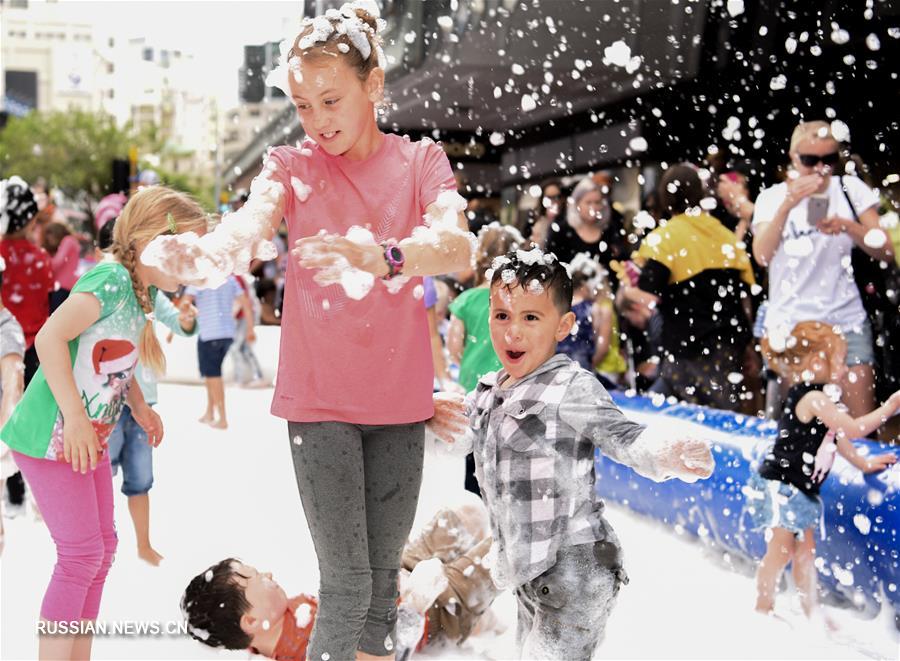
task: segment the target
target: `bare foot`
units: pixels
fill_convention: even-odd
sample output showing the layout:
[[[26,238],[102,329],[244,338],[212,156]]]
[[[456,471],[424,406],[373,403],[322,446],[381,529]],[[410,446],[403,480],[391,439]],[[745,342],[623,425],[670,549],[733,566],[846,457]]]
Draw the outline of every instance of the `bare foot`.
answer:
[[[198,422],[206,424],[211,424],[214,420],[213,416],[207,413],[198,419]]]
[[[228,424],[226,420],[220,419],[221,420],[216,420],[208,424],[212,427],[217,429],[221,429],[223,430],[228,428]]]
[[[154,566],[158,566],[163,558],[163,556],[157,552],[152,547],[138,547],[138,556],[145,561]]]

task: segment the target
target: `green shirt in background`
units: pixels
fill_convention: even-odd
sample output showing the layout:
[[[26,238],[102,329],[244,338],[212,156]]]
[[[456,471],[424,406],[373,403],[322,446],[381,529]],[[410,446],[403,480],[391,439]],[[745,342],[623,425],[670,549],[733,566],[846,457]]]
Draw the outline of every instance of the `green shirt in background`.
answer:
[[[465,291],[452,302],[449,307],[451,313],[465,324],[465,340],[459,373],[459,381],[468,393],[474,390],[479,380],[484,374],[501,369],[502,365],[496,355],[490,339],[489,320],[490,288],[486,287],[477,287]]]

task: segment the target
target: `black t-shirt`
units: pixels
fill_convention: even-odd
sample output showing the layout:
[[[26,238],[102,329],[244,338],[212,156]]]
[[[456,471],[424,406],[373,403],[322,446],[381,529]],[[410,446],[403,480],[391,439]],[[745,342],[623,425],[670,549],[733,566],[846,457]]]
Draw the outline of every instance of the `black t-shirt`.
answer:
[[[752,280],[749,261],[742,261],[733,235],[714,217],[707,214],[693,215],[681,214],[669,220],[664,227],[645,238],[638,255],[645,259],[638,283],[640,289],[660,297],[660,311],[663,320],[662,347],[668,355],[678,358],[694,358],[706,356],[713,361],[717,353],[742,351],[751,338],[751,324],[744,309],[743,298],[748,294]]]
[[[577,254],[584,253],[597,260],[608,270],[610,261],[614,259],[618,260],[629,259],[629,250],[625,234],[622,215],[616,210],[612,209],[610,224],[596,242],[589,243],[582,240],[575,230],[562,218],[557,218],[548,230],[546,251],[555,254],[558,260],[569,264]],[[617,282],[615,277],[610,277],[610,285],[615,289]]]
[[[760,467],[759,472],[763,478],[779,481],[793,485],[808,495],[813,496],[817,495],[828,473],[817,482],[812,481],[816,454],[829,429],[822,421],[815,418],[808,423],[803,423],[796,417],[796,406],[803,397],[810,392],[823,390],[824,384],[803,383],[790,387],[784,402],[783,411],[778,423],[778,435],[772,451],[768,454]]]

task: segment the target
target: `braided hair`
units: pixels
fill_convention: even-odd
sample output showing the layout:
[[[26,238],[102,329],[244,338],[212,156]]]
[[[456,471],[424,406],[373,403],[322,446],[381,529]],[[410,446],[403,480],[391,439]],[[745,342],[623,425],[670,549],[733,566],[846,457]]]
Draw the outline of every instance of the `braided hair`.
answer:
[[[142,331],[139,344],[140,361],[158,374],[165,373],[165,356],[154,331],[152,317],[155,301],[151,299],[149,290],[138,272],[140,253],[148,243],[158,236],[170,232],[179,233],[191,231],[201,234],[206,233],[208,220],[207,215],[197,202],[187,195],[162,186],[152,186],[140,190],[129,200],[115,224],[110,251],[119,263],[127,269],[137,301],[148,319]]]

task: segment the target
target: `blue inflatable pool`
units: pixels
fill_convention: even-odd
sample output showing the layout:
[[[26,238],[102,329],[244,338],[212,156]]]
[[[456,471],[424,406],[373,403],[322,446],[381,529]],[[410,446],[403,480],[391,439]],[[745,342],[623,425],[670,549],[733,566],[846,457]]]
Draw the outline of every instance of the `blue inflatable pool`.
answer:
[[[614,400],[629,417],[647,426],[651,433],[667,437],[690,436],[710,440],[717,466],[710,479],[691,484],[673,480],[658,484],[597,453],[596,464],[598,493],[606,500],[622,503],[631,509],[697,535],[707,536],[722,548],[758,561],[766,549],[762,531],[751,531],[749,519],[744,513],[744,495],[742,490],[752,469],[773,440],[776,427],[771,421],[685,404],[672,404],[659,399],[613,393]],[[897,538],[900,527],[900,464],[878,474],[864,475],[839,456],[821,492],[824,503],[824,529],[817,538],[817,565],[821,585],[851,601],[855,607],[872,616],[879,612],[883,599],[900,615],[900,545]],[[866,440],[856,440],[861,451],[876,454],[898,448]]]

